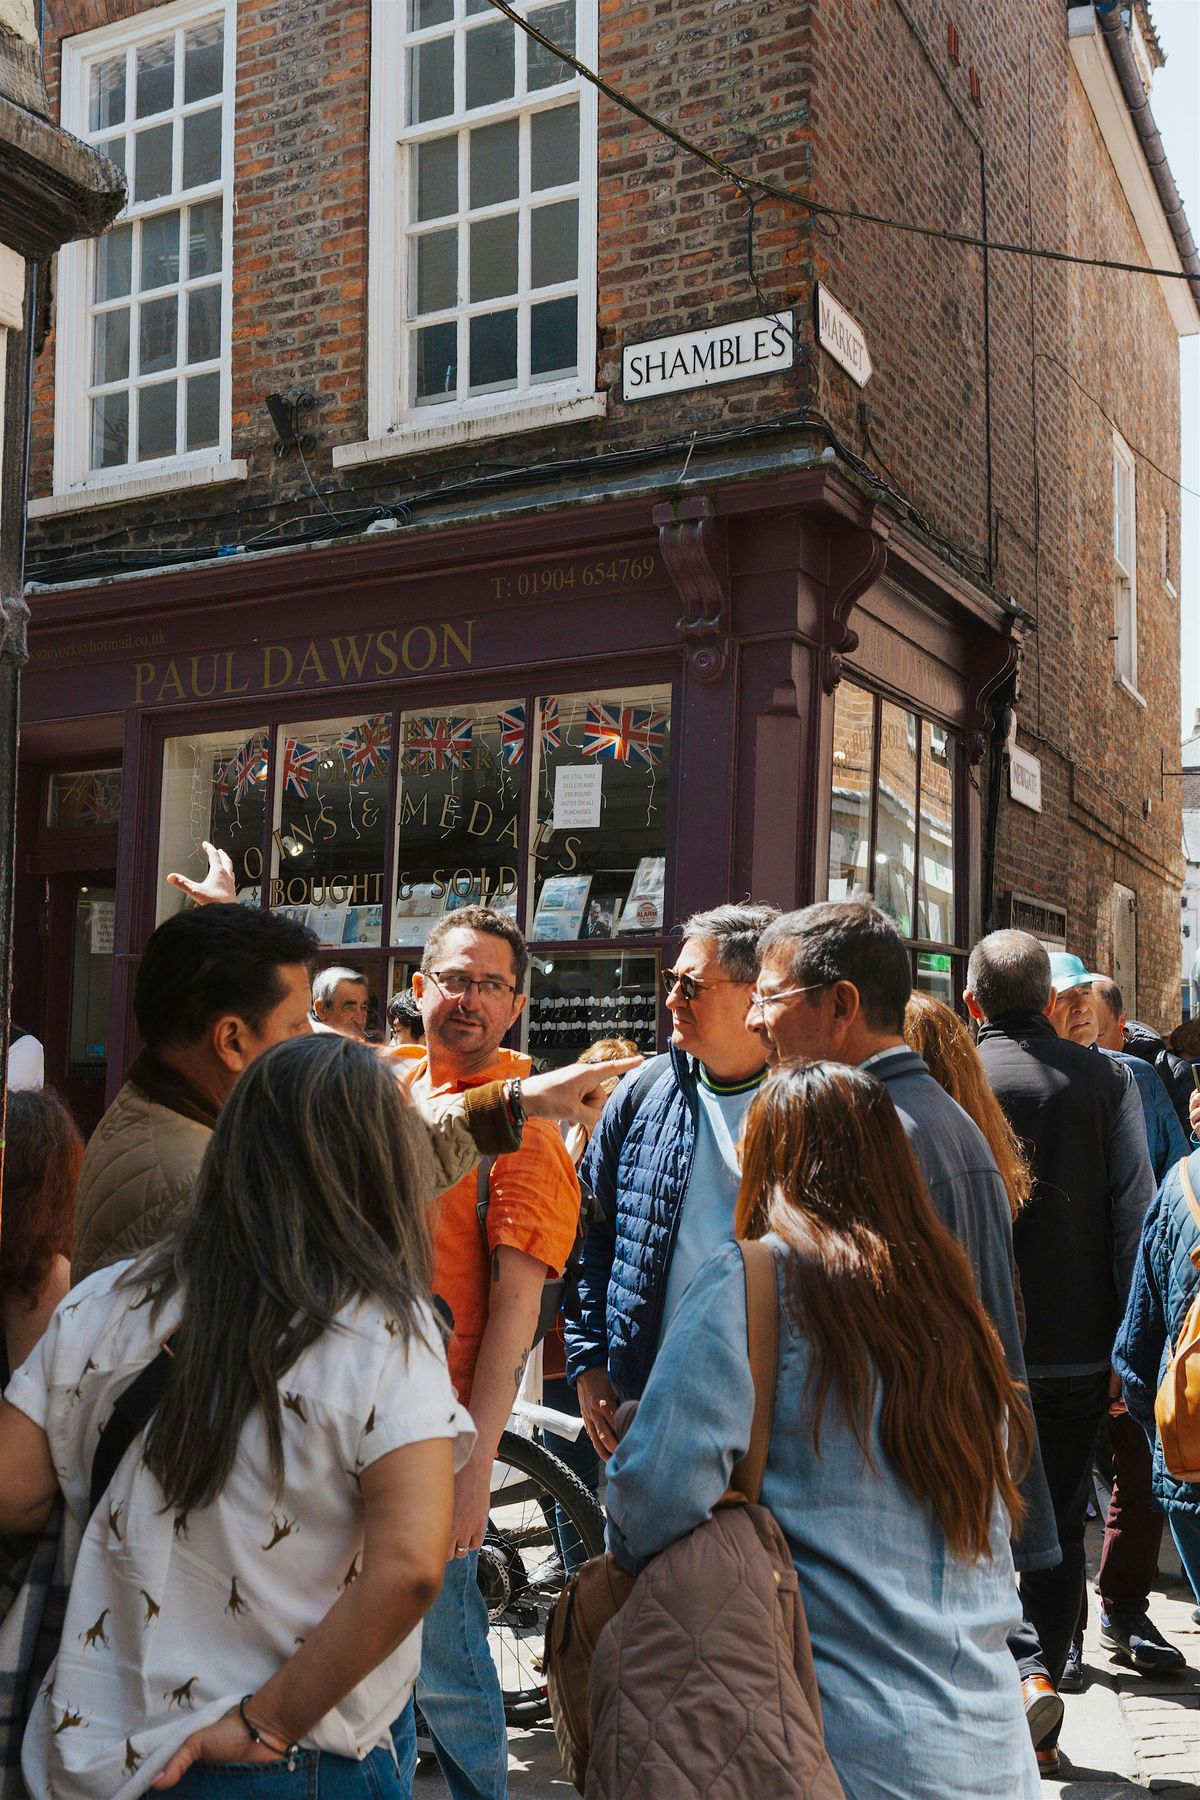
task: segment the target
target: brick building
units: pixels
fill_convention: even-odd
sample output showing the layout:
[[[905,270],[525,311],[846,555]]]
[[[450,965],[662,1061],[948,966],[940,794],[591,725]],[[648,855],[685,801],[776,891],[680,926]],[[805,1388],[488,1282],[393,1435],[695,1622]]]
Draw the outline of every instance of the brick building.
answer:
[[[1131,20],[1049,0],[961,9],[943,0],[815,0],[770,9],[744,0],[527,0],[528,22],[736,172],[827,204],[979,238],[1183,272],[1190,280],[1083,267],[807,213],[716,173],[590,85],[482,0],[48,0],[47,64],[64,122],[124,163],[131,204],[106,241],[59,258],[54,326],[38,363],[30,503],[33,662],[26,682],[18,930],[21,1016],[42,1021],[52,1072],[93,1113],[128,1055],[130,975],[146,932],[172,903],[161,881],[211,837],[229,848],[247,901],[303,908],[334,956],[366,970],[377,1006],[408,976],[432,916],[481,892],[516,909],[536,944],[528,1047],[555,1057],[610,1029],[650,1042],[661,1023],[657,972],[677,916],[746,891],[785,905],[869,887],[900,925],[921,984],[949,997],[984,923],[1021,921],[1120,971],[1143,1016],[1169,1026],[1177,1016],[1178,796],[1160,791],[1178,708],[1178,335],[1200,328],[1200,266],[1144,101],[1159,53],[1144,0]]]

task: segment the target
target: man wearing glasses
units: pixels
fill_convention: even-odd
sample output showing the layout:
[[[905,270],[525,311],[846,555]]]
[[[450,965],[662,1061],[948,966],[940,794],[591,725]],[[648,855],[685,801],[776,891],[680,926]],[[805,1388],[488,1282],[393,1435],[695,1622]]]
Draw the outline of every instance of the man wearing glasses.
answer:
[[[763,1045],[746,1026],[747,1005],[757,968],[758,941],[776,909],[753,905],[725,905],[688,919],[674,968],[662,972],[673,1025],[670,1052],[625,1079],[610,1099],[581,1166],[581,1176],[597,1197],[600,1215],[587,1234],[580,1290],[580,1318],[567,1324],[568,1377],[575,1381],[584,1423],[599,1455],[605,1460],[617,1444],[612,1419],[619,1402],[641,1395],[663,1331],[699,1265],[731,1238],[739,1175],[737,1147],[742,1121],[767,1068]]]

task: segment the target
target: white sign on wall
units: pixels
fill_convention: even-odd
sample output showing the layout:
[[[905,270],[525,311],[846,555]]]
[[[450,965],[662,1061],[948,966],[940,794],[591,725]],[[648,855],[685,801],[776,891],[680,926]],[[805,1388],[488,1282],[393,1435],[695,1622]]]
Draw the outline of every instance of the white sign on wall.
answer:
[[[795,359],[795,314],[790,311],[624,346],[622,357],[623,399],[629,401],[698,388],[791,368]]]
[[[1042,811],[1041,788],[1041,767],[1039,759],[1011,744],[1009,748],[1009,786],[1010,796],[1013,801],[1038,812]]]
[[[602,767],[598,764],[560,766],[556,769],[553,814],[553,827],[555,831],[599,828],[602,799]]]
[[[870,379],[873,369],[863,329],[851,315],[822,284],[818,284],[815,291],[818,342],[846,371],[861,388]]]

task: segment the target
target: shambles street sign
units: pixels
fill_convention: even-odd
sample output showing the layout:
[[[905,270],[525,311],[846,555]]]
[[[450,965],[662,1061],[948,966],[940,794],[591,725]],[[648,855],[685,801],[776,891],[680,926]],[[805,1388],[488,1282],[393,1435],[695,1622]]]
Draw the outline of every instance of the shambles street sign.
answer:
[[[694,389],[791,368],[795,359],[795,314],[790,311],[624,346],[622,364],[624,400],[629,401]]]
[[[873,371],[863,329],[822,284],[818,284],[816,290],[817,335],[819,344],[840,364],[860,387],[865,386]]]

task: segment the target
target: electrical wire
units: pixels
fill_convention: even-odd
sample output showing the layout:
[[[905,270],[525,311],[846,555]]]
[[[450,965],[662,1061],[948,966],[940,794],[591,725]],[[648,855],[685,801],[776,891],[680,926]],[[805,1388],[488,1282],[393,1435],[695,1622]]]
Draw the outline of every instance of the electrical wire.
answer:
[[[1131,452],[1182,493],[1200,500],[1200,491],[1187,485],[1164,469],[1151,457],[1128,439],[1125,432],[1100,401],[1082,384],[1059,358],[1046,351],[1034,351],[1033,362],[1045,361],[1054,364],[1079,391],[1089,399],[1109,424],[1121,437]]]
[[[989,252],[1011,254],[1065,264],[1186,281],[1193,279],[1186,269],[1169,269],[1003,241],[890,217],[850,207],[839,207],[804,197],[755,175],[739,173],[720,157],[709,152],[600,76],[597,72],[547,37],[505,0],[488,0],[489,4],[541,46],[551,52],[618,107],[632,115],[687,154],[700,160],[747,199],[752,192],[804,211],[817,220],[847,220],[920,237],[939,240]]]

